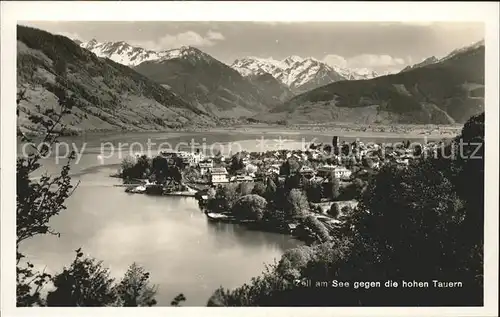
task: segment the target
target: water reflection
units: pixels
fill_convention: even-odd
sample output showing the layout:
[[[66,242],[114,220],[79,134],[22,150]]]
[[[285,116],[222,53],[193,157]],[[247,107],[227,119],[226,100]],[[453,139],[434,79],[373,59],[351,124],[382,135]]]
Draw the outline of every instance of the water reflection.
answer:
[[[264,263],[271,263],[280,257],[284,250],[297,244],[294,240],[278,234],[250,231],[238,225],[209,223],[205,215],[201,212],[195,199],[178,197],[161,197],[142,195],[131,195],[124,192],[122,187],[114,187],[121,181],[109,177],[112,167],[85,167],[73,179],[81,181],[79,187],[67,202],[67,210],[51,220],[51,225],[61,233],[61,238],[50,236],[42,236],[27,241],[22,248],[38,266],[47,266],[47,272],[60,271],[64,265],[68,265],[74,257],[74,250],[80,247],[87,253],[100,260],[111,269],[113,276],[120,277],[132,262],[137,262],[151,272],[153,282],[159,284],[158,305],[168,305],[178,293],[183,292],[188,299],[186,305],[205,305],[207,300],[214,290],[221,285],[228,287],[235,287],[244,283],[262,272]]]

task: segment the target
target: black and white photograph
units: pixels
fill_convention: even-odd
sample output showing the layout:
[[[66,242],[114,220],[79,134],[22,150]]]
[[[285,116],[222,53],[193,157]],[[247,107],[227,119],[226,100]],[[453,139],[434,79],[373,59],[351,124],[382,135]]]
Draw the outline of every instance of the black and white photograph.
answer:
[[[314,14],[304,8],[305,21],[279,18],[278,3],[241,3],[241,9],[271,10],[276,20],[161,18],[153,3],[145,4],[142,20],[127,2],[111,2],[98,13],[99,3],[74,2],[76,9],[61,18],[19,18],[10,18],[9,35],[2,22],[2,134],[1,139],[2,273],[2,306],[12,313],[23,306],[44,309],[67,307],[150,307],[174,309],[175,313],[193,307],[258,307],[289,307],[290,315],[304,316],[295,307],[343,308],[343,316],[355,309],[372,307],[363,316],[384,314],[386,308],[472,308],[478,316],[493,316],[492,305],[498,291],[498,3],[475,3],[481,15],[470,9],[471,18],[442,19],[432,3],[421,4],[439,17],[430,21],[420,12],[421,21],[390,18],[384,20],[352,19],[313,20]],[[280,3],[295,10],[299,4],[307,8],[307,2]],[[172,3],[171,18],[181,5]],[[310,3],[311,8],[331,5],[326,3]],[[166,13],[169,2],[157,2]],[[9,7],[2,2],[2,20]],[[183,3],[188,8],[196,8],[195,2]],[[32,17],[46,14],[30,10]],[[321,309],[309,315],[321,316]]]

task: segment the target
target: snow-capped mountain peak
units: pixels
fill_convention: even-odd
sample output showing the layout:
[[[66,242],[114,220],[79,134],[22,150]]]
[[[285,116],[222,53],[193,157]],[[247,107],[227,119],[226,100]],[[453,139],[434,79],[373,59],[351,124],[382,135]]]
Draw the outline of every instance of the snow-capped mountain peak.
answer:
[[[160,61],[164,60],[168,60],[176,58],[188,58],[194,60],[203,60],[209,62],[213,59],[209,55],[194,47],[190,46],[182,46],[179,48],[173,49],[165,51],[159,52],[163,55],[161,56]]]
[[[95,39],[93,39],[91,40],[85,44],[89,47],[92,47],[96,45],[97,44],[98,44],[97,40]]]
[[[147,50],[139,47],[134,47],[123,41],[113,42],[107,42],[101,43],[94,39],[90,40],[92,41],[81,43],[80,46],[91,51],[99,57],[103,57],[108,58],[118,63],[130,66],[135,66],[145,61],[159,59],[165,55],[164,52],[156,52],[151,50]]]
[[[190,46],[183,46],[175,49],[160,51],[147,50],[140,47],[133,46],[123,41],[101,43],[94,39],[85,43],[81,43],[80,46],[91,51],[99,57],[103,57],[108,58],[118,63],[130,66],[136,66],[146,61],[159,61],[176,58],[188,58],[194,60],[204,60],[208,62],[212,60],[209,56],[198,49]]]
[[[304,59],[298,56],[294,55],[290,56],[289,56],[282,60],[282,62],[285,66],[286,67],[292,66],[293,64],[302,62]]]
[[[351,70],[336,66],[329,65],[313,57],[304,58],[296,55],[286,57],[282,60],[276,60],[269,58],[248,57],[235,60],[231,66],[244,76],[257,75],[264,73],[269,73],[279,81],[292,89],[299,92],[304,88],[312,89],[321,84],[327,84],[335,81],[357,79],[367,79],[379,76],[376,72],[367,69],[357,70]]]
[[[301,92],[337,81],[356,79],[368,79],[378,76],[375,72],[368,70],[351,70],[335,66],[331,66],[313,57],[304,58],[296,55],[291,55],[281,60],[277,60],[273,58],[247,57],[235,60],[231,67],[244,76],[269,74],[295,92]],[[194,64],[200,61],[210,63],[215,60],[211,56],[192,46],[184,46],[170,50],[158,51],[149,50],[131,45],[123,41],[111,42],[101,42],[94,39],[88,42],[79,45],[89,50],[98,56],[108,58],[118,63],[133,67],[148,61],[162,62],[171,59],[180,58],[188,60]]]

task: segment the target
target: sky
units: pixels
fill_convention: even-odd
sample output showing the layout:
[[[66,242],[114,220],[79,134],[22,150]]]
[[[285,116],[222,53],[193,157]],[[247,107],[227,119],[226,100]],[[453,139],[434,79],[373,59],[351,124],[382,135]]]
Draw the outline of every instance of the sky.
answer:
[[[350,68],[368,68],[379,72],[394,71],[419,62],[431,56],[441,57],[456,49],[476,42],[484,38],[484,28],[482,23],[464,22],[238,22],[131,22],[67,22],[42,21],[38,22],[19,22],[19,24],[35,27],[85,42],[95,38],[98,42],[115,41],[124,41],[132,45],[154,50],[167,50],[187,45],[196,47],[229,65],[236,59],[250,56],[280,60],[292,55],[303,57],[313,57],[333,65]]]

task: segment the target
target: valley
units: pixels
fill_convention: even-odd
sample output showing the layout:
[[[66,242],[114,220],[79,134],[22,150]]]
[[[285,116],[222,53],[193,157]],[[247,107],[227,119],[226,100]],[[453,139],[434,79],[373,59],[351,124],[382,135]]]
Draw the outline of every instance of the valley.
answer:
[[[293,55],[281,60],[248,57],[237,59],[230,66],[197,48],[188,46],[162,51],[154,51],[132,46],[123,41],[100,43],[95,40],[79,42],[40,30],[18,26],[18,91],[25,91],[26,100],[21,103],[18,124],[26,132],[35,132],[39,129],[28,120],[30,115],[39,114],[43,116],[57,104],[58,90],[62,88],[74,101],[72,112],[63,122],[70,134],[75,134],[104,131],[134,131],[209,130],[218,127],[232,127],[244,124],[289,127],[306,126],[314,123],[323,125],[345,123],[353,125],[459,125],[471,116],[484,110],[484,40],[455,50],[443,58],[430,57],[397,73],[381,75],[366,69],[350,69],[330,66],[314,58],[304,58]],[[64,66],[57,60],[56,50],[65,56]],[[61,65],[66,71],[60,74]],[[42,43],[52,43],[51,47]]]

